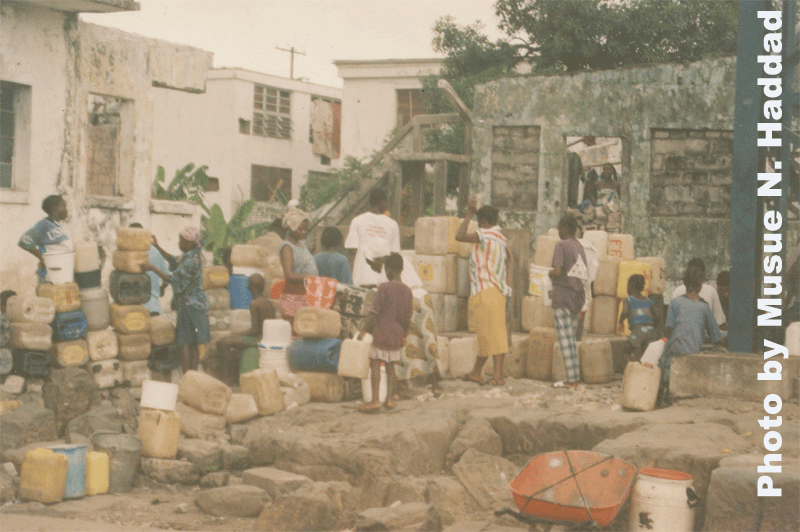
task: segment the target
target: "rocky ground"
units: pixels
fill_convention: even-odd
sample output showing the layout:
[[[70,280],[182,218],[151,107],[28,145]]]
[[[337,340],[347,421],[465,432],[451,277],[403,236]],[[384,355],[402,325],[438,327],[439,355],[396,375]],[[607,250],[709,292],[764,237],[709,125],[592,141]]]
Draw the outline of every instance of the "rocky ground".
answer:
[[[683,398],[667,409],[641,413],[623,411],[618,403],[621,385],[618,379],[608,384],[583,386],[577,391],[552,388],[549,383],[523,379],[508,379],[504,387],[487,387],[453,380],[442,383],[446,395],[435,400],[427,389],[412,386],[395,410],[366,415],[356,411],[357,402],[313,403],[228,427],[229,442],[207,442],[206,457],[215,452],[214,444],[229,450],[245,449],[245,457],[223,469],[184,449],[184,456],[194,464],[193,484],[170,483],[166,469],[137,475],[133,490],[124,494],[102,495],[48,505],[7,499],[0,511],[1,530],[143,530],[154,529],[231,531],[242,530],[567,530],[565,525],[525,524],[509,516],[495,517],[494,511],[503,507],[515,508],[508,485],[531,457],[543,452],[568,449],[592,449],[630,461],[637,466],[676,469],[690,473],[701,500],[696,525],[707,530],[797,530],[800,471],[800,412],[796,400],[783,406],[782,435],[783,474],[772,475],[785,496],[768,500],[755,498],[756,466],[763,461],[763,430],[757,423],[764,415],[762,403],[727,399]],[[608,530],[628,530],[626,506]],[[2,462],[20,462],[20,450],[6,450]]]

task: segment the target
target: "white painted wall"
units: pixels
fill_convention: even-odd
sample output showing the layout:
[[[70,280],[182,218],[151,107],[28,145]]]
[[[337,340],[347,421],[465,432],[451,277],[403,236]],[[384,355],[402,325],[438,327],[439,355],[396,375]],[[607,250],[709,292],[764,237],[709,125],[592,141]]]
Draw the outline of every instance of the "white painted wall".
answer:
[[[220,178],[220,192],[206,194],[206,204],[219,203],[228,218],[240,203],[250,198],[251,164],[292,169],[292,198],[298,198],[309,171],[329,172],[341,166],[341,159],[332,159],[330,165],[322,165],[320,157],[313,154],[309,136],[311,113],[311,96],[319,96],[339,100],[342,96],[341,89],[313,84],[245,70],[228,68],[210,70],[205,94],[199,96],[167,91],[155,91],[154,161],[165,168],[169,180],[177,169],[190,162],[200,165],[207,165],[209,175]],[[241,134],[239,130],[239,118],[253,122],[253,93],[255,84],[263,85],[291,91],[292,138],[288,140]]]
[[[436,59],[406,60],[346,61],[335,61],[340,76],[343,80],[342,129],[342,151],[344,155],[365,158],[382,149],[397,124],[397,89],[418,89],[422,87],[421,78],[439,72],[443,64],[442,60]]]

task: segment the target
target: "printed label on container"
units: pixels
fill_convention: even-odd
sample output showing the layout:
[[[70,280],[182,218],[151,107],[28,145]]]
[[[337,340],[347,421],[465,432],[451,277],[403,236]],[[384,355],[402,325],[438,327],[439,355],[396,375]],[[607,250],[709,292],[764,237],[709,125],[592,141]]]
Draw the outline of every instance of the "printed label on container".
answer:
[[[83,348],[79,345],[70,345],[63,349],[61,356],[62,360],[67,364],[80,364],[84,359],[86,354]]]
[[[146,325],[147,321],[144,315],[140,312],[131,312],[124,318],[123,322],[129,331],[139,331],[144,329]]]
[[[430,265],[423,264],[418,266],[418,274],[420,278],[424,282],[433,282],[434,278],[434,266]]]

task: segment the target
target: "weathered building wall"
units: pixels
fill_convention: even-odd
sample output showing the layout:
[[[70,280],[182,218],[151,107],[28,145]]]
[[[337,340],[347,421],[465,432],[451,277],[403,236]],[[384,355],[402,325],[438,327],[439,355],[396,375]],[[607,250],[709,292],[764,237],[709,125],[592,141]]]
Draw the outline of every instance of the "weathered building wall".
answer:
[[[79,22],[78,15],[28,4],[4,2],[0,7],[0,80],[19,84],[21,97],[14,105],[16,121],[26,127],[16,130],[13,187],[0,189],[0,289],[31,290],[35,285],[35,259],[16,245],[20,235],[45,215],[39,205],[49,194],[62,194],[66,199],[70,214],[65,226],[74,241],[96,240],[109,251],[115,247],[115,229],[135,220],[153,229],[167,249],[177,250],[177,232],[184,224],[199,224],[199,214],[195,206],[186,204],[163,205],[150,202],[150,189],[155,170],[152,158],[153,126],[152,94],[156,85],[195,92],[203,90],[212,55],[197,49],[139,37],[116,30]],[[87,183],[89,149],[90,95],[121,99],[116,159],[119,178],[106,189]],[[104,179],[106,169],[94,174]],[[160,217],[157,224],[151,221],[151,215]]]
[[[538,235],[555,226],[565,211],[567,163],[566,137],[598,136],[622,138],[622,207],[624,215],[623,232],[634,234],[637,256],[665,256],[670,287],[678,284],[688,258],[700,257],[706,262],[708,278],[713,279],[719,271],[730,269],[730,199],[732,144],[736,64],[734,58],[720,58],[685,65],[671,64],[572,74],[505,78],[475,87],[475,119],[472,188],[484,201],[510,207],[501,209],[505,225],[516,228],[530,227],[534,246]],[[525,154],[515,154],[517,166],[526,171],[536,168],[528,177],[518,168],[516,180],[527,180],[527,185],[509,186],[507,154],[499,138],[506,128],[539,128],[538,146]],[[531,187],[535,178],[536,202],[525,208],[516,192]],[[789,228],[787,242],[798,242],[798,224],[794,221]],[[538,154],[538,168],[532,161]]]

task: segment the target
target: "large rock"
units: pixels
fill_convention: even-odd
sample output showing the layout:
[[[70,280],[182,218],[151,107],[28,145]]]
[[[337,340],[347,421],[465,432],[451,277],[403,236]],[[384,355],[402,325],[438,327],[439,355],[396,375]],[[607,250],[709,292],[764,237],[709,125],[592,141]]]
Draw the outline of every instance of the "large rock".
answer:
[[[84,369],[79,367],[52,370],[43,387],[43,398],[46,407],[54,412],[57,432],[61,435],[69,421],[91,409],[96,400],[97,394],[97,386],[91,374]]]
[[[96,432],[108,432],[119,433],[123,432],[123,420],[119,409],[109,402],[104,401],[97,407],[92,409],[85,413],[80,415],[68,422],[65,431],[65,439],[71,443],[88,443],[92,434]]]
[[[474,512],[478,507],[477,502],[457,478],[449,476],[440,476],[428,479],[426,486],[426,502],[435,507],[444,525],[450,525],[462,519],[464,515]]]
[[[371,508],[358,514],[355,524],[356,530],[363,531],[401,531],[399,530],[436,532],[442,530],[441,520],[438,513],[434,507],[428,504],[420,502],[413,502],[382,508]]]
[[[781,466],[781,473],[759,473],[757,468],[764,465],[764,455],[744,455],[723,459],[712,473],[705,505],[705,517],[704,530],[711,532],[726,532],[731,530],[774,531],[793,531],[800,530],[800,464],[796,459],[773,464]],[[759,476],[766,475],[772,478],[772,487],[782,489],[781,497],[761,497],[757,496]]]
[[[160,459],[152,458],[143,458],[141,464],[143,473],[149,477],[157,481],[168,484],[177,483],[190,485],[199,483],[200,479],[200,474],[195,464],[189,461]]]
[[[512,495],[508,487],[509,482],[516,477],[519,471],[519,467],[501,457],[487,455],[473,449],[468,449],[462,456],[458,463],[453,466],[452,471],[464,486],[469,494],[475,499],[480,507],[487,510],[502,506],[512,507],[513,503]]]
[[[14,410],[6,412],[0,417],[0,450],[5,451],[14,449],[36,442],[57,439],[56,419],[53,411],[45,408],[34,402],[23,404]]]
[[[468,420],[450,446],[446,461],[446,466],[448,469],[459,460],[466,450],[473,449],[482,453],[497,456],[502,456],[503,450],[503,443],[500,437],[493,429],[491,424],[485,419],[476,418]]]
[[[219,471],[205,474],[200,480],[200,487],[203,489],[219,488],[227,485],[230,475],[227,471]]]
[[[203,512],[220,517],[249,517],[258,515],[270,499],[267,493],[263,490],[254,486],[242,485],[232,485],[206,490],[199,493],[195,499],[195,503]]]
[[[285,531],[338,530],[346,527],[344,512],[330,497],[325,487],[315,484],[311,484],[302,487],[288,494],[281,496],[271,505],[264,508],[256,523],[255,530],[270,531],[280,530]]]
[[[269,467],[264,467],[246,470],[242,474],[242,480],[244,484],[255,486],[266,491],[273,499],[292,492],[303,486],[312,485],[312,480],[307,477],[278,469]]]
[[[390,480],[384,501],[383,506],[390,506],[397,503],[426,502],[426,492],[428,480],[427,477],[397,477]]]
[[[184,459],[195,464],[199,473],[201,476],[211,472],[217,471],[223,468],[223,447],[219,443],[195,439],[182,439],[179,444],[177,456],[178,459]]]
[[[8,473],[4,470],[0,470],[0,503],[3,503],[15,500],[17,493],[17,487],[18,479]]]
[[[237,471],[247,469],[250,465],[249,452],[249,448],[239,445],[223,445],[223,465],[226,470]]]

